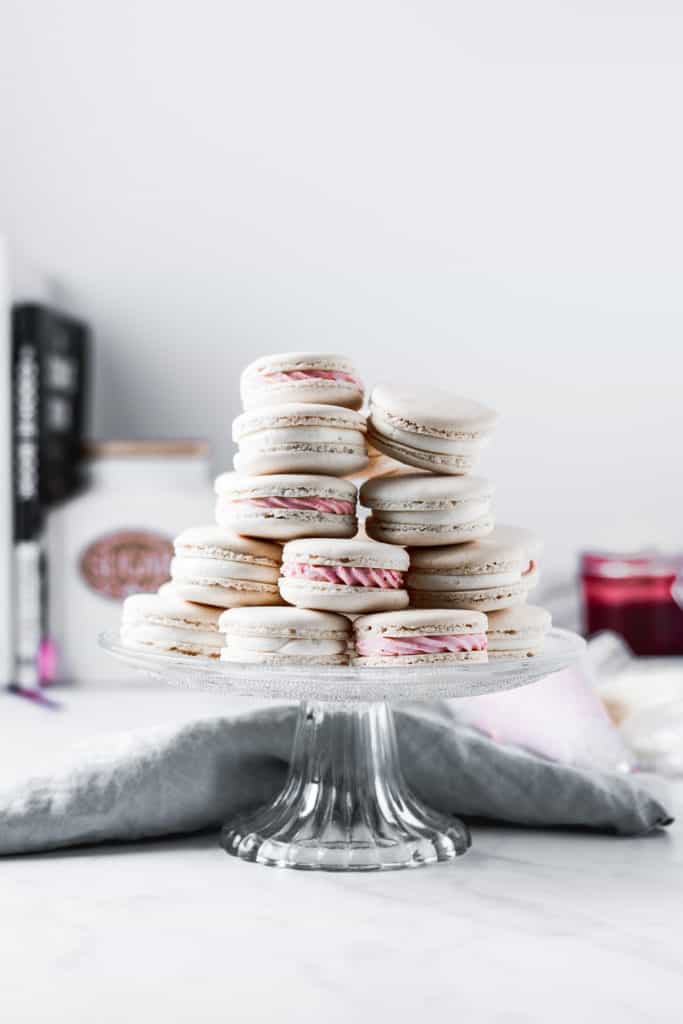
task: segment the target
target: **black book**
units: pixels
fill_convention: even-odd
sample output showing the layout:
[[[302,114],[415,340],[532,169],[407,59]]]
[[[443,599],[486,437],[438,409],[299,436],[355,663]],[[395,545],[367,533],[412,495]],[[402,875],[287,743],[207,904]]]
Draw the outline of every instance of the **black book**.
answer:
[[[50,506],[74,493],[81,485],[80,460],[85,418],[88,329],[84,324],[37,304],[15,305],[12,315],[12,429],[14,506],[15,682],[22,686],[36,686],[41,680],[40,657],[48,641],[46,625],[46,570],[43,538],[45,515]]]

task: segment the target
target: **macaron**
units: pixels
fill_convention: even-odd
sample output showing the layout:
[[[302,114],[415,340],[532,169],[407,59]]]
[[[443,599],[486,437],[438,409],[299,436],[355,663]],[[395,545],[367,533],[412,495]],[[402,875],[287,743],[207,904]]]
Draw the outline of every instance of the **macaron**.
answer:
[[[364,416],[353,410],[325,404],[290,403],[247,411],[236,418],[233,424],[233,439],[240,447],[234,458],[234,467],[239,472],[253,475],[298,473],[323,473],[327,475],[342,476],[357,472],[367,464],[366,421]]]
[[[469,473],[476,463],[480,449],[490,436],[496,420],[496,414],[482,403],[436,388],[428,390],[400,391],[376,386],[371,395],[368,425],[368,440],[373,447],[401,463],[439,474],[458,475]]]
[[[476,611],[435,609],[379,613],[360,617],[353,624],[355,650],[354,665],[373,667],[487,661],[486,616]]]
[[[124,645],[132,648],[181,653],[188,655],[218,658],[222,647],[222,638],[218,626],[221,609],[183,600],[171,591],[157,594],[136,594],[125,599],[122,612],[121,639]]]
[[[289,603],[301,607],[349,613],[361,613],[405,608],[408,604],[408,595],[404,587],[404,575],[409,565],[408,553],[402,548],[365,539],[302,539],[287,543],[283,550],[282,576],[279,584],[282,597]]]
[[[493,488],[485,479],[473,476],[454,476],[419,473],[410,473],[398,476],[377,477],[364,483],[359,496],[362,505],[372,510],[372,515],[365,521],[365,529],[369,536],[379,541],[414,546],[438,546],[475,540],[490,534],[495,526],[490,507]]]
[[[466,544],[410,549],[410,571],[406,579],[412,606],[426,608],[465,608],[487,612],[520,604],[526,601],[528,592],[537,582],[536,564],[529,556],[526,545],[498,537],[496,530],[487,537]]]
[[[488,613],[487,635],[489,655],[490,659],[523,659],[539,654],[543,648],[546,636],[550,629],[552,621],[550,613],[542,608],[530,605],[519,605]]]
[[[291,352],[287,353],[263,356],[248,365],[241,374],[240,383],[241,398],[245,410],[270,405],[286,403],[305,403],[328,404],[358,410],[363,404],[364,388],[357,370],[351,360],[342,355],[330,353]]]
[[[244,476],[234,473],[225,473],[216,478],[215,489],[217,494],[216,519],[219,524],[240,534],[285,541],[303,537],[353,537],[357,530],[356,506],[357,488],[351,481],[323,475],[304,475],[284,474],[265,476]]]
[[[277,544],[240,536],[219,526],[211,525],[187,529],[177,537],[174,543],[175,556],[172,560],[170,569],[175,591],[184,599],[224,608],[243,605],[272,605],[281,603],[277,584],[281,559],[281,548]]]
[[[351,628],[349,621],[343,616],[327,612],[291,607],[256,607],[252,608],[234,608],[222,613],[218,626],[225,636],[225,645],[221,653],[221,660],[264,664],[285,665],[294,663],[313,665],[343,665],[348,663],[348,651]]]

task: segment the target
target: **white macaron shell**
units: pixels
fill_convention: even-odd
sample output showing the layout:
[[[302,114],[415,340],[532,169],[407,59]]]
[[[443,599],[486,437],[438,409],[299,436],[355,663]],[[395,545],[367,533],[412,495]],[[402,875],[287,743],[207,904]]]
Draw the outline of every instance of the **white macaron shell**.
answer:
[[[378,386],[373,389],[370,400],[372,411],[397,428],[412,434],[429,434],[436,437],[474,439],[491,431],[497,420],[495,412],[478,401],[461,396],[442,388],[417,389],[408,391]]]
[[[490,613],[487,632],[489,646],[492,651],[508,652],[510,651],[535,652],[541,649],[552,624],[551,614],[540,607],[528,605],[522,605]]]
[[[407,551],[397,546],[358,538],[349,540],[321,539],[301,539],[286,544],[283,549],[283,562],[292,562],[313,565],[341,565],[345,566],[389,569],[405,573],[409,566],[409,557]]]
[[[441,437],[426,433],[406,430],[396,425],[377,408],[373,406],[370,418],[370,426],[373,434],[408,447],[429,453],[470,456],[477,451],[487,435],[466,436],[454,438]]]
[[[356,409],[363,404],[364,391],[358,372],[352,362],[346,357],[338,354],[295,352],[261,357],[245,368],[240,379],[240,391],[243,404],[247,410],[272,404],[302,402],[329,404]],[[280,375],[316,370],[339,371],[355,379],[352,380],[330,380],[315,377],[299,379],[292,377],[283,379]]]
[[[356,502],[358,488],[350,481],[322,474],[277,474],[266,476],[246,476],[233,472],[220,474],[215,480],[215,493],[229,501],[247,500],[253,498],[276,497],[314,498],[318,497]]]
[[[277,583],[278,570],[273,568],[239,560],[219,559],[207,557],[191,557],[177,556],[172,559],[170,568],[171,576],[174,581],[192,582],[204,584],[224,580],[236,580],[269,584]]]
[[[387,613],[362,616],[353,623],[353,635],[369,634],[402,637],[429,635],[463,635],[485,633],[487,628],[487,616],[477,611],[439,609],[427,610],[411,610],[397,614]]]
[[[407,608],[409,601],[408,592],[404,589],[395,589],[332,584],[304,579],[282,577],[279,583],[281,596],[288,603],[302,608],[344,613],[365,614],[369,612]]]

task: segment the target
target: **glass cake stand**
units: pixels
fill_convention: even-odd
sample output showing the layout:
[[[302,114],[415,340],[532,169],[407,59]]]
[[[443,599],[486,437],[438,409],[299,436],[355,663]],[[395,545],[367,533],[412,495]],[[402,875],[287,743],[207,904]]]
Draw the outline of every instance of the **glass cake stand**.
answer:
[[[530,684],[570,665],[583,650],[584,641],[575,634],[555,627],[549,634],[542,654],[523,660],[494,660],[490,662],[381,668],[273,666],[233,663],[177,654],[160,653],[125,647],[117,636],[103,633],[99,642],[105,650],[136,669],[180,686],[258,698],[300,702],[287,780],[281,793],[268,805],[230,821],[222,828],[221,843],[227,852],[242,859],[272,866],[343,871],[397,869],[448,860],[466,852],[471,843],[467,826],[458,819],[434,811],[407,788],[400,767],[391,705],[396,702],[433,701],[494,693]]]

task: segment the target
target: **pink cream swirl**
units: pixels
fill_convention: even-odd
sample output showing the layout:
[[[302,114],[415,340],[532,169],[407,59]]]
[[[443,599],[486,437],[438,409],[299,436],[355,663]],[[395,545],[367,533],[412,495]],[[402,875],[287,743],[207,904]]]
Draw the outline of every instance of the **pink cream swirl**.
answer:
[[[309,579],[315,581],[385,589],[401,589],[403,585],[403,574],[396,570],[377,568],[358,567],[337,565],[312,565],[300,563],[290,562],[282,564],[282,575],[291,578]]]
[[[399,656],[461,652],[484,651],[488,648],[486,634],[474,634],[456,635],[447,634],[443,635],[429,635],[404,638],[385,636],[356,637],[356,652],[362,656]]]
[[[308,370],[300,370],[280,371],[262,374],[264,380],[280,383],[287,383],[294,381],[312,379],[317,379],[348,382],[358,387],[362,387],[360,381],[345,371],[335,370],[310,369]]]
[[[352,515],[355,511],[355,502],[338,499],[330,499],[319,497],[302,498],[269,496],[243,499],[236,499],[233,504],[244,505],[259,508],[276,508],[310,510],[345,515]]]

